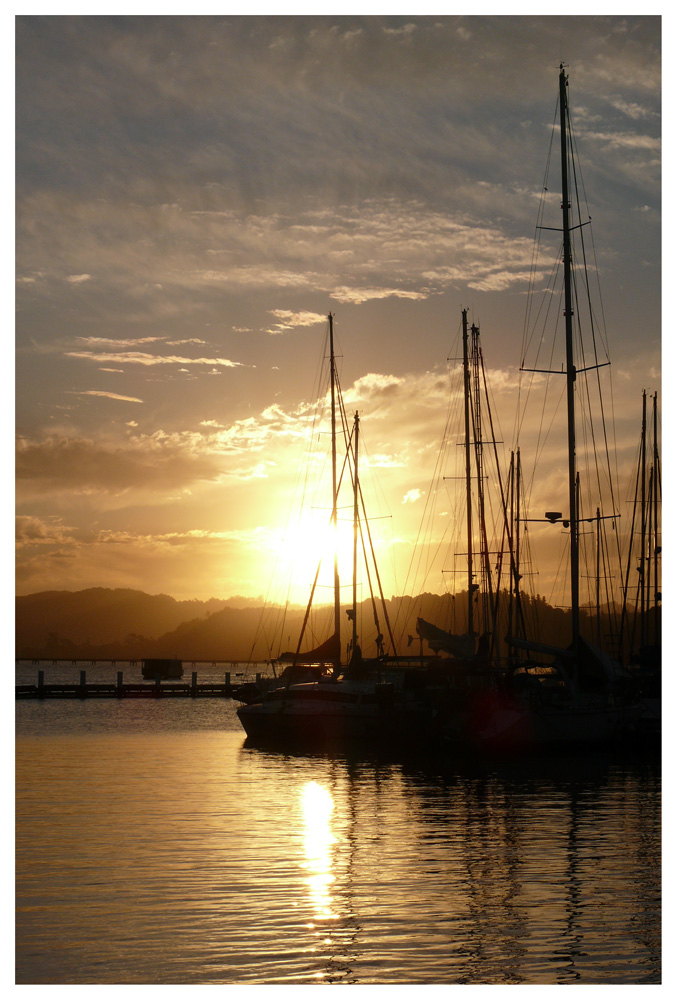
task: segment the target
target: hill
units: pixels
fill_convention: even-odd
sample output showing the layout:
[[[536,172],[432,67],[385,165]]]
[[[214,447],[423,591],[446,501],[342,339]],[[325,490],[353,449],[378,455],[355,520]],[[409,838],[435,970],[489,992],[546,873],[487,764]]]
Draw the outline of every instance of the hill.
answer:
[[[295,650],[305,609],[260,606],[248,599],[178,601],[166,595],[149,595],[139,591],[96,588],[77,592],[46,592],[16,598],[16,657],[36,659],[80,658],[103,659],[139,659],[156,656],[195,660],[259,661],[277,657],[282,650]],[[418,653],[421,648],[416,632],[416,617],[461,634],[466,628],[467,595],[428,594],[391,598],[385,605],[399,654]],[[568,645],[570,630],[570,612],[552,607],[541,597],[522,597],[527,635],[539,641],[558,646]],[[378,631],[386,637],[386,651],[391,651],[385,614],[380,607],[376,621],[370,601],[365,601],[358,609],[358,630],[364,655],[375,656]],[[315,609],[309,619],[303,649],[313,648],[328,637],[332,626],[332,609],[326,606]],[[580,628],[587,637],[614,652],[617,625],[612,614],[606,615],[599,633],[583,609]],[[507,595],[502,594],[496,633],[500,640],[515,627],[509,621]],[[507,653],[501,640],[501,654]]]
[[[196,601],[178,601],[166,595],[149,595],[143,592],[127,589],[93,588],[76,592],[50,591],[17,597],[15,603],[15,639],[17,656],[34,656],[36,650],[47,650],[57,656],[73,647],[90,648],[113,643],[128,642],[139,636],[152,640],[176,628],[186,620],[209,615],[224,607],[227,602],[215,599],[206,602]]]

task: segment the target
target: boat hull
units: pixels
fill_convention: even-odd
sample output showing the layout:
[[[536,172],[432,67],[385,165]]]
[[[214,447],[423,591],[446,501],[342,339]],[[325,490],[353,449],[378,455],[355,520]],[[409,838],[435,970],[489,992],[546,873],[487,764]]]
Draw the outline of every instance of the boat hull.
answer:
[[[632,736],[636,731],[638,712],[637,708],[622,706],[573,706],[535,710],[511,704],[496,709],[476,733],[477,742],[485,746],[558,747],[608,745]]]
[[[249,740],[259,743],[285,743],[290,742],[329,747],[350,747],[357,743],[386,744],[420,744],[423,737],[430,734],[433,720],[431,711],[422,708],[417,711],[387,704],[352,702],[341,703],[319,697],[309,701],[289,700],[263,700],[258,703],[240,706],[237,713]]]
[[[181,660],[173,659],[157,659],[144,659],[142,666],[142,676],[146,679],[160,680],[179,679],[183,676],[183,664]]]

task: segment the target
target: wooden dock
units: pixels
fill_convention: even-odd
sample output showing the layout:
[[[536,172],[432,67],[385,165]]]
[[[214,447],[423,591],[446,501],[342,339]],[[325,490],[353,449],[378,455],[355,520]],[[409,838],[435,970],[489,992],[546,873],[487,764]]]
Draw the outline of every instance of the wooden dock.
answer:
[[[234,690],[241,684],[231,684],[230,674],[226,671],[223,683],[198,683],[196,671],[192,673],[190,682],[163,681],[159,679],[149,683],[124,683],[122,671],[117,673],[117,681],[113,683],[87,683],[85,671],[80,671],[80,683],[44,683],[44,671],[40,670],[38,674],[37,684],[15,685],[15,699],[32,699],[151,698],[175,697],[192,698],[231,698]],[[261,675],[257,675],[258,681]]]

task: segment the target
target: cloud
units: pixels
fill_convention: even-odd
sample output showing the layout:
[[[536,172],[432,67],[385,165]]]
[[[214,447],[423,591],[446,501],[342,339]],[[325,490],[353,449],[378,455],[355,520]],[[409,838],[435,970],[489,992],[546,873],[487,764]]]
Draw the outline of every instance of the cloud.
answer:
[[[165,339],[158,336],[150,336],[135,338],[126,338],[122,339],[105,337],[88,336],[86,337],[80,336],[75,339],[93,347],[111,346],[118,348],[137,346],[137,345],[157,342]]]
[[[231,368],[242,367],[242,363],[222,358],[189,358],[178,356],[171,356],[153,355],[141,352],[99,353],[84,351],[67,351],[66,356],[76,358],[91,360],[98,362],[115,362],[125,364],[136,364],[147,366],[175,364],[186,365],[207,365]]]
[[[67,282],[73,284],[80,284],[91,280],[91,274],[75,274],[69,275],[66,279]]]
[[[18,547],[28,544],[49,544],[60,543],[71,537],[72,529],[66,527],[55,518],[46,521],[40,517],[20,515],[15,518],[15,538]]]
[[[406,493],[402,501],[403,504],[414,503],[418,500],[423,496],[423,492],[418,489],[412,489]]]
[[[16,458],[17,491],[29,495],[47,490],[52,492],[69,491],[83,493],[101,492],[119,494],[133,489],[160,492],[200,480],[215,481],[224,473],[216,454],[207,452],[189,435],[170,437],[161,435],[131,436],[123,443],[119,444],[67,436],[50,437],[37,441],[18,439]]]
[[[276,309],[269,312],[280,320],[272,329],[266,331],[272,334],[282,333],[295,328],[312,326],[327,323],[327,316],[306,311],[295,312],[291,310]]]
[[[391,196],[359,189],[354,198],[329,209],[318,207],[317,198],[303,197],[288,211],[204,210],[199,216],[178,204],[168,209],[159,203],[88,199],[87,192],[36,191],[23,196],[18,224],[17,255],[24,272],[49,271],[55,259],[75,268],[84,255],[96,265],[98,294],[114,316],[123,315],[127,321],[148,323],[149,314],[137,307],[142,299],[154,315],[174,317],[221,308],[226,295],[241,301],[256,290],[273,295],[281,289],[304,298],[319,293],[341,303],[358,305],[388,299],[420,301],[464,285],[488,292],[527,288],[533,244],[523,233],[532,229],[534,189],[505,177],[478,174],[444,181],[430,178],[430,185],[456,188],[457,201],[445,203],[427,190],[418,199],[402,192]],[[653,154],[658,151],[657,139],[628,132],[597,133],[594,141]],[[280,321],[267,329],[271,334],[310,324],[318,313],[299,307],[267,310]],[[87,346],[131,347],[167,339],[156,335],[126,336],[119,337],[83,337]],[[198,194],[187,185],[183,199],[228,199],[228,193],[215,185]],[[20,285],[23,305],[40,302],[44,282]],[[486,144],[486,162],[496,159],[489,138],[472,136],[466,142]],[[140,251],[139,232],[156,234],[147,247]],[[168,343],[203,342],[198,338],[173,337]],[[252,330],[252,323],[236,323],[233,332]],[[632,178],[637,184],[644,175],[636,164]],[[156,284],[163,284],[163,292],[151,291]]]
[[[76,393],[78,395],[85,395],[102,397],[122,401],[128,402],[143,403],[143,400],[135,397],[126,396],[102,390],[83,390]]]
[[[151,434],[127,434],[124,440],[86,438],[66,431],[34,439],[20,437],[17,442],[16,459],[17,490],[24,495],[33,495],[42,491],[121,494],[136,490],[153,493],[165,493],[168,489],[185,488],[195,483],[265,478],[279,456],[279,448],[306,442],[315,418],[316,403],[304,403],[289,413],[276,405],[269,406],[258,415],[235,421],[226,426],[211,420],[201,421],[201,431],[155,432]]]
[[[636,133],[618,132],[586,132],[586,138],[604,143],[614,148],[642,150],[646,150],[657,154],[661,148],[661,142],[660,138]]]
[[[395,28],[384,27],[383,31],[386,36],[394,37],[407,38],[413,34],[416,30],[417,26],[413,23],[409,23],[401,27]]]
[[[243,543],[251,547],[259,548],[263,540],[267,543],[269,534],[265,528],[257,527],[252,529],[238,530],[234,529],[228,530],[191,529],[180,531],[151,533],[143,535],[127,531],[115,531],[104,529],[97,534],[95,541],[102,544],[116,544],[149,545],[164,544],[175,545],[209,543],[214,541]]]
[[[484,291],[502,291],[509,288],[514,285],[521,285],[524,287],[528,284],[530,276],[529,272],[523,271],[514,271],[512,272],[503,270],[485,274],[484,278],[478,279],[471,278],[467,282],[469,288]]]
[[[128,434],[123,441],[81,437],[66,431],[39,439],[18,438],[16,462],[17,489],[20,494],[34,494],[43,490],[119,494],[134,490],[156,493],[191,486],[196,482],[241,481],[270,477],[272,469],[279,468],[282,454],[290,468],[297,468],[318,420],[318,408],[327,410],[327,399],[304,401],[288,409],[277,403],[267,406],[258,414],[227,423],[209,419],[200,421],[200,431],[155,432],[151,434]],[[365,453],[365,461],[386,468],[401,467],[405,459],[393,449],[388,419],[393,418],[395,430],[400,422],[405,423],[416,433],[418,413],[422,422],[431,419],[422,415],[428,405],[439,405],[439,376],[405,379],[383,374],[369,373],[343,393],[347,403],[367,408],[373,430],[373,458]],[[118,394],[87,390],[83,394],[119,398]],[[436,402],[431,404],[431,391]]]
[[[621,98],[616,98],[611,101],[612,106],[630,118],[636,120],[644,118],[650,118],[654,119],[659,117],[659,113],[655,110],[647,107],[636,102],[630,102]]]
[[[360,304],[372,300],[384,299],[392,297],[416,300],[426,299],[429,293],[421,291],[409,291],[401,289],[365,287],[357,288],[341,287],[330,293],[331,297],[342,303]]]
[[[17,253],[25,272],[50,271],[56,259],[75,266],[84,255],[97,266],[99,296],[110,299],[110,309],[140,321],[149,315],[137,312],[139,297],[150,300],[153,311],[173,315],[186,310],[186,299],[199,309],[224,292],[241,297],[255,290],[286,290],[329,295],[337,301],[356,304],[392,298],[422,300],[449,287],[470,280],[481,282],[498,269],[513,274],[513,284],[522,280],[530,262],[531,240],[513,234],[514,221],[504,215],[507,204],[519,209],[532,195],[512,191],[509,185],[459,179],[459,197],[468,209],[439,205],[439,199],[360,194],[330,211],[319,209],[312,198],[303,199],[290,213],[206,212],[199,216],[178,206],[168,211],[158,204],[140,204],[126,200],[88,200],[87,192],[37,191],[23,196],[18,224]],[[310,323],[311,310],[281,309],[278,329]],[[133,346],[162,338],[124,336],[114,346]],[[157,233],[150,246],[140,252],[139,232]],[[39,296],[43,283],[21,285],[22,294]],[[85,338],[92,345],[117,341],[114,337]],[[229,247],[214,267],[214,247]],[[162,283],[163,295],[151,289]],[[227,193],[217,191],[213,197],[225,198]],[[238,322],[236,329],[251,328]]]

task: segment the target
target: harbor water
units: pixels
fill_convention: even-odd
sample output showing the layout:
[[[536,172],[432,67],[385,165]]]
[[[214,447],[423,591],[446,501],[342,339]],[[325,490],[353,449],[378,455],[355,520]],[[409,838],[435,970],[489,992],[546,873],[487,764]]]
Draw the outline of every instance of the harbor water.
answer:
[[[264,751],[248,746],[230,698],[134,700],[34,700],[16,703],[16,981],[20,984],[221,984],[262,985],[649,984],[661,982],[661,787],[659,753],[648,750],[496,759],[457,754],[424,759],[373,754],[316,754]],[[70,679],[67,666],[46,667],[45,681]],[[88,669],[88,680],[114,679],[116,667]],[[36,666],[17,669],[17,683],[35,683]],[[200,681],[223,677],[199,666]]]

